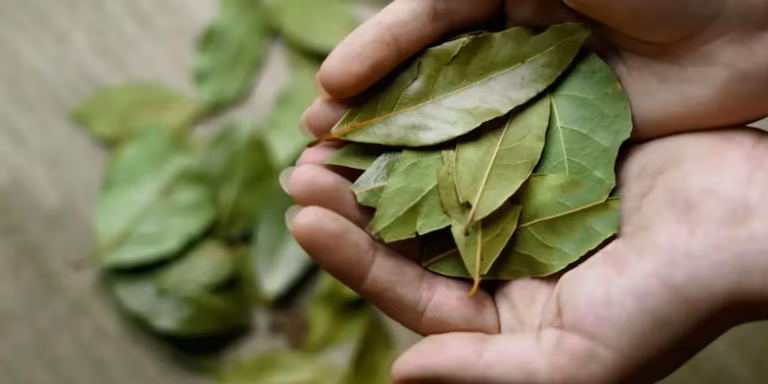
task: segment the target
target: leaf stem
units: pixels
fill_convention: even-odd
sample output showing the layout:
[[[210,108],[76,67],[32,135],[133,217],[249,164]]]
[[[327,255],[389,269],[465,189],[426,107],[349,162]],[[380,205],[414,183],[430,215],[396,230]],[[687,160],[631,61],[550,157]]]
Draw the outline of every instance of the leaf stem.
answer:
[[[483,242],[482,229],[482,222],[478,222],[477,233],[477,248],[475,264],[475,269],[473,273],[473,285],[467,296],[469,297],[473,297],[479,289],[480,279],[480,268],[482,260],[482,246]]]

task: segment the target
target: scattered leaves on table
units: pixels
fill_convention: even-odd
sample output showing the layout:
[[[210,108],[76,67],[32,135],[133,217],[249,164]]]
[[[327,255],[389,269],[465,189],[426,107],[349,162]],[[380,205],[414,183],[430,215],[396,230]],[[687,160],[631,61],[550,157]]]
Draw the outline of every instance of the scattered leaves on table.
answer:
[[[319,54],[328,54],[340,42],[356,28],[357,22],[350,6],[350,0],[265,0],[269,11],[270,20],[278,31],[290,42],[300,48]]]
[[[362,336],[366,329],[371,310],[359,296],[353,291],[328,274],[322,274],[319,278],[315,291],[307,306],[307,334],[303,349],[310,351],[319,351]]]
[[[319,355],[290,350],[272,351],[255,356],[245,360],[231,362],[225,365],[217,375],[217,384],[341,384],[344,376],[344,371],[322,360]]]
[[[191,124],[199,115],[203,109],[199,104],[185,96],[162,85],[149,83],[129,83],[101,89],[84,101],[72,111],[71,116],[82,128],[92,136],[109,145],[118,145],[131,138],[137,131],[150,128],[155,129],[170,129],[175,130],[185,128]]]

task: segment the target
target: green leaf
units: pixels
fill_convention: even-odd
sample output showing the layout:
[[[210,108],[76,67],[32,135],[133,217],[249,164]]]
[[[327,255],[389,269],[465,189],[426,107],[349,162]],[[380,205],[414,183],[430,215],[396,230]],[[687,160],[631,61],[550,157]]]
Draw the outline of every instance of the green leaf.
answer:
[[[265,128],[265,137],[271,149],[274,162],[282,168],[294,163],[301,152],[310,140],[299,131],[300,119],[305,109],[310,106],[317,93],[315,87],[315,76],[319,68],[319,61],[295,51],[289,51],[287,55],[290,69],[290,76],[277,98],[267,120]]]
[[[381,156],[386,153],[399,151],[390,147],[352,143],[348,143],[341,148],[335,151],[326,159],[325,164],[339,166],[353,169],[366,170]]]
[[[214,108],[221,108],[238,101],[249,94],[256,73],[262,62],[269,40],[269,31],[261,0],[218,0],[218,11],[211,23],[198,40],[194,60],[194,79],[199,97],[208,105]]]
[[[355,182],[352,187],[352,191],[355,193],[358,203],[365,206],[376,208],[389,179],[390,175],[401,157],[401,152],[386,152],[378,157],[372,164]]]
[[[309,351],[319,351],[362,336],[366,328],[370,314],[370,309],[357,294],[327,273],[321,273],[314,295],[307,304],[307,334],[303,348]]]
[[[557,216],[526,222],[521,222],[511,246],[512,252],[529,255],[544,263],[565,267],[578,259],[616,233],[618,229],[619,209],[618,199],[610,198],[605,202],[597,203],[590,206],[585,206],[573,211]]]
[[[405,150],[394,168],[381,196],[374,216],[370,224],[373,231],[377,236],[387,243],[414,237],[418,234],[422,235],[448,226],[451,222],[450,218],[443,212],[437,188],[437,171],[442,163],[441,151],[421,151]]]
[[[171,292],[177,294],[196,294],[214,289],[231,280],[237,275],[235,256],[223,243],[213,240],[209,240],[195,247],[188,255],[167,267],[157,274],[155,281],[157,288],[162,292]]]
[[[262,134],[246,123],[231,123],[223,128],[207,145],[199,157],[199,169],[207,177],[208,181],[215,189],[215,199],[217,214],[216,233],[223,238],[241,238],[252,233],[258,216],[264,208],[273,203],[269,199],[273,193],[277,169],[272,163],[270,153]]]
[[[202,111],[201,106],[183,95],[158,84],[131,83],[105,88],[97,92],[74,109],[71,114],[72,118],[87,132],[94,137],[110,145],[118,145],[129,139],[140,130],[148,128],[163,129],[174,129],[185,128],[193,122]]]
[[[546,276],[559,272],[600,245],[616,232],[618,225],[618,199],[610,198],[606,202],[563,216],[551,219],[546,226],[537,229],[537,224],[521,223],[510,243],[488,272],[481,277],[486,280],[509,280],[534,276]],[[471,278],[454,243],[446,239],[446,234],[442,233],[431,238],[422,255],[422,264],[431,271],[445,276],[463,278]]]
[[[266,3],[269,10],[270,18],[274,25],[284,38],[297,46],[321,55],[327,54],[340,42],[356,28],[357,23],[348,0],[267,0]]]
[[[550,109],[549,97],[544,97],[535,103],[508,118],[487,125],[479,138],[472,140],[461,140],[457,146],[455,171],[456,177],[456,185],[459,195],[468,200],[472,208],[464,225],[468,226],[471,222],[481,220],[495,211],[517,191],[529,177],[539,161],[545,142]]]
[[[353,361],[350,374],[345,381],[345,384],[387,384],[391,382],[390,377],[390,371],[397,353],[397,346],[393,336],[379,315],[371,313],[367,329],[362,339],[360,340],[357,352]]]
[[[216,382],[220,384],[315,384],[319,383],[328,384],[338,384],[342,382],[343,372],[339,369],[321,360],[318,355],[288,350],[281,350],[277,351],[270,351],[245,360],[231,362],[224,366],[218,374]]]
[[[483,33],[467,35],[427,50],[393,79],[380,84],[372,96],[351,109],[332,131],[332,136],[355,142],[414,147],[441,143],[470,132],[485,122],[504,115],[538,95],[557,79],[573,60],[588,35],[588,31],[579,24],[565,24],[551,27],[541,34],[528,29],[514,28],[496,33]]]
[[[437,179],[437,186],[443,210],[446,214],[452,218],[454,222],[463,223],[467,223],[471,206],[465,202],[462,202],[456,184],[456,154],[455,150],[442,150],[443,166],[438,168]]]
[[[581,186],[560,187],[560,195],[545,199],[541,196],[552,195],[552,183],[529,183],[522,191],[523,223],[556,215],[586,206],[604,201],[615,186],[615,163],[621,144],[629,137],[632,125],[629,105],[620,85],[608,66],[595,55],[590,55],[578,62],[552,94],[552,110],[546,143],[541,160],[534,173],[538,175],[562,174],[578,182]]]
[[[125,311],[158,333],[176,337],[196,337],[220,335],[235,331],[246,326],[249,319],[250,308],[246,299],[236,287],[221,286],[234,277],[233,255],[229,253],[219,244],[204,243],[201,247],[186,255],[176,263],[146,272],[131,274],[112,274],[107,277],[107,285],[114,294],[117,301]]]
[[[252,282],[260,298],[269,301],[275,300],[285,294],[312,265],[312,261],[294,239],[285,223],[285,212],[294,203],[278,186],[273,186],[273,193],[265,198],[270,205],[260,214],[249,252],[250,269],[253,277]]]
[[[98,201],[96,212],[96,225],[98,241],[98,252],[103,263],[109,268],[124,268],[139,267],[173,258],[184,247],[209,227],[213,221],[215,213],[212,193],[204,179],[195,172],[193,157],[176,137],[166,130],[147,130],[118,150],[111,159]]]
[[[454,223],[451,229],[457,248],[466,268],[474,281],[474,285],[469,294],[473,294],[479,286],[481,276],[487,273],[502,253],[516,229],[521,211],[521,206],[506,206],[493,214],[469,227],[469,232],[465,233],[465,223]]]

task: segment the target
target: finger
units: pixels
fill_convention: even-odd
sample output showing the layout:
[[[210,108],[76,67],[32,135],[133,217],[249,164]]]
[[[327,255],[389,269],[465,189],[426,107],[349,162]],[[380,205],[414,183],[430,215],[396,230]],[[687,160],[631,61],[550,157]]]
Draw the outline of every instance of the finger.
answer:
[[[649,0],[645,1],[625,0],[563,0],[566,4],[575,10],[612,28],[624,35],[649,43],[671,43],[679,41],[701,32],[710,25],[713,20],[719,16],[721,0]]]
[[[364,297],[386,314],[414,331],[423,334],[462,331],[497,333],[499,328],[496,310],[492,298],[486,293],[480,292],[471,298],[467,297],[469,286],[465,283],[432,274],[421,267],[397,255],[394,251],[373,239],[363,230],[334,212],[318,207],[309,207],[301,209],[288,224],[296,240],[321,267]]]
[[[607,382],[605,373],[600,369],[611,356],[588,340],[555,330],[539,333],[529,333],[490,335],[471,333],[456,333],[432,336],[426,338],[405,352],[395,363],[392,370],[392,377],[396,383],[504,383],[508,384],[549,383],[590,383]]]
[[[497,0],[397,0],[358,28],[341,43],[329,56],[323,64],[318,74],[319,84],[331,96],[338,99],[345,99],[356,95],[380,79],[396,66],[411,56],[447,34],[476,23],[491,16],[499,9],[501,3]]]
[[[325,141],[308,148],[303,151],[296,163],[297,165],[316,164],[320,165],[324,163],[327,158],[335,151],[343,145],[343,142],[333,141]]]
[[[332,100],[317,98],[304,113],[302,117],[301,122],[303,129],[311,134],[313,137],[318,138],[324,137],[338,122],[346,112],[348,107]]]
[[[303,206],[315,206],[322,207],[335,212],[360,227],[365,227],[370,220],[370,211],[359,205],[351,189],[351,183],[345,178],[330,170],[319,165],[304,165],[286,171],[289,175],[282,174],[281,177],[287,177],[287,191],[296,204]]]

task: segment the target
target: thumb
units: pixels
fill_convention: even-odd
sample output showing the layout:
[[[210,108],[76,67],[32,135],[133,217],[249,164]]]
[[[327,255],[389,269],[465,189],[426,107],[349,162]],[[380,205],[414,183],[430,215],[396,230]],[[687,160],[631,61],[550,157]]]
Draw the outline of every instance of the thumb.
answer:
[[[719,16],[724,0],[646,0],[642,1],[632,0],[563,0],[567,5],[580,13],[593,19],[609,27],[619,33],[647,43],[671,43],[679,41],[701,32],[710,25],[713,20]]]
[[[492,335],[473,333],[453,333],[427,337],[404,353],[395,363],[392,370],[392,378],[396,384],[424,383],[503,383],[507,384],[524,383],[589,383],[604,382],[616,373],[611,371],[615,366],[612,355],[604,348],[583,337],[555,330],[536,333],[523,333]]]

